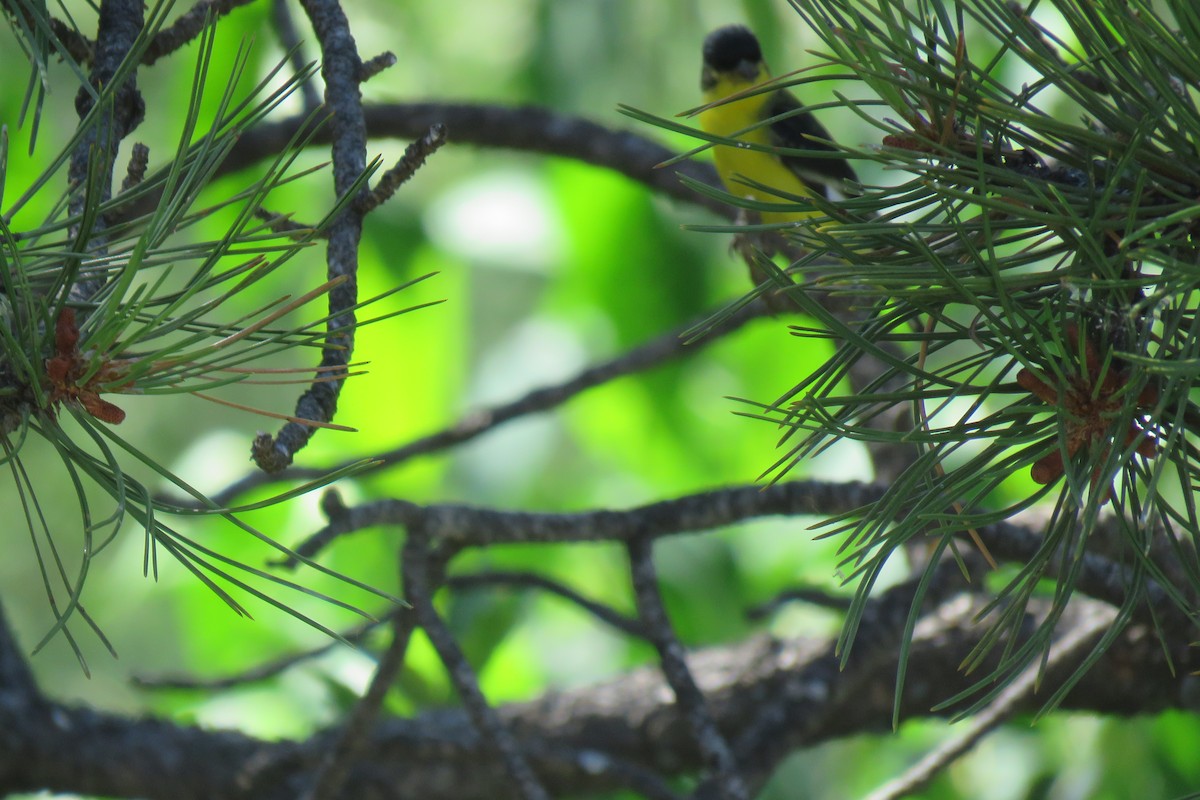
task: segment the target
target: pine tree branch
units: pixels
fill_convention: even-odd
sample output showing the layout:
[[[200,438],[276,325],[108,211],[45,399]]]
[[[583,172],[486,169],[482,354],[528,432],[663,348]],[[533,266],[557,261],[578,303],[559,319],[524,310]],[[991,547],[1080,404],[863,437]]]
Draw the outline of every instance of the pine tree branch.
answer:
[[[325,105],[330,113],[328,128],[330,133],[335,196],[344,197],[354,190],[366,169],[366,131],[359,88],[362,66],[345,12],[335,0],[301,0],[322,49],[322,74],[325,84]],[[343,375],[353,355],[358,258],[363,213],[359,210],[369,194],[365,187],[358,187],[355,201],[345,208],[328,230],[327,280],[346,278],[329,292],[329,318],[322,356],[317,373],[325,379],[313,383],[297,402],[295,416],[300,419],[328,422],[333,419],[344,378],[329,380],[330,376]],[[279,472],[290,464],[296,452],[305,446],[316,429],[297,422],[289,422],[273,437],[264,433],[257,437],[251,451],[256,464],[267,473]]]
[[[550,796],[531,767],[528,757],[507,724],[489,704],[480,687],[476,672],[468,662],[454,634],[435,607],[433,600],[436,589],[443,581],[444,564],[439,557],[431,553],[431,539],[419,525],[409,528],[402,554],[402,574],[406,592],[406,600],[412,605],[414,615],[439,656],[474,727],[488,748],[495,751],[503,764],[507,778],[522,800],[549,800]]]
[[[145,112],[144,101],[137,87],[136,71],[132,70],[113,88],[117,75],[133,48],[145,23],[143,0],[100,0],[97,34],[88,86],[81,86],[77,93],[75,104],[81,123],[88,119],[101,95],[106,92],[111,99],[99,111],[99,118],[90,122],[79,138],[71,155],[68,171],[68,184],[74,191],[69,204],[70,215],[77,219],[85,218],[85,209],[94,209],[110,199],[116,155],[122,141],[142,122]],[[89,257],[98,257],[107,252],[106,218],[98,214],[90,223],[90,230],[82,231],[77,224],[71,233],[75,239],[85,239]],[[97,279],[85,279],[70,288],[75,299],[89,299],[102,285]]]
[[[325,507],[336,509],[328,524],[293,549],[298,555],[312,559],[340,537],[373,527],[395,525],[421,528],[448,557],[464,549],[516,544],[565,544],[608,541],[626,544],[642,536],[659,537],[713,530],[766,516],[838,516],[868,508],[885,496],[887,487],[851,482],[794,481],[762,486],[756,484],[705,491],[624,510],[603,509],[545,513],[501,510],[453,503],[423,505],[399,499],[372,501],[352,507],[330,502]],[[1083,553],[1078,560],[1049,559],[1046,577],[1071,574],[1079,593],[1119,606],[1125,601],[1129,587],[1137,579],[1146,600],[1132,610],[1133,619],[1185,636],[1192,626],[1189,616],[1181,611],[1166,588],[1153,580],[1137,576],[1134,569],[1093,553]],[[1046,547],[1042,532],[1005,521],[973,529],[990,553],[1001,562],[1025,564]],[[958,537],[966,544],[972,540],[965,532]],[[1110,517],[1104,525],[1116,527],[1118,522]]]
[[[868,796],[866,800],[898,800],[915,794],[929,785],[935,777],[982,740],[988,734],[1010,719],[1022,704],[1027,705],[1037,696],[1043,664],[1033,664],[1028,667],[1017,680],[1013,681],[988,708],[970,720],[965,730],[935,748],[902,775]],[[1083,648],[1095,645],[1107,627],[1113,623],[1115,615],[1113,609],[1094,603],[1079,624],[1071,628],[1053,648],[1046,661],[1046,665],[1053,669],[1070,659],[1078,658]]]
[[[371,139],[392,138],[408,140],[419,138],[435,124],[445,125],[450,143],[564,157],[616,171],[668,197],[705,207],[732,222],[736,213],[729,205],[696,192],[679,182],[682,175],[715,187],[720,185],[711,164],[688,160],[660,170],[657,166],[679,155],[648,138],[632,132],[615,130],[595,122],[532,106],[508,107],[497,105],[429,102],[396,104],[368,104],[364,106],[365,123]],[[249,131],[220,169],[223,173],[238,171],[277,152],[303,130],[307,119],[299,116],[260,125]],[[324,126],[312,132],[314,145],[329,143],[332,133]]]
[[[386,695],[396,681],[403,665],[409,642],[416,625],[416,618],[411,609],[403,608],[392,614],[392,641],[380,659],[367,690],[355,706],[332,747],[325,753],[310,786],[300,800],[331,800],[340,794],[352,765],[365,749],[371,730],[377,722]]]
[[[152,65],[160,59],[177,51],[196,38],[209,20],[215,20],[228,14],[236,8],[250,4],[254,0],[199,0],[192,7],[183,13],[169,26],[159,31],[148,46],[142,58],[143,65],[148,66]]]
[[[697,341],[689,341],[682,335],[712,313],[674,329],[611,359],[589,367],[561,383],[537,388],[510,402],[474,411],[446,428],[390,450],[382,451],[371,456],[377,463],[370,469],[380,469],[398,465],[420,456],[436,453],[474,439],[512,420],[558,407],[579,394],[618,378],[699,353],[708,345],[714,343],[748,323],[765,315],[766,311],[764,304],[755,303],[741,309]],[[281,479],[317,479],[329,473],[330,469],[292,468],[279,478],[260,472],[253,473],[211,495],[214,502],[223,505],[230,504],[245,492]],[[344,462],[343,467],[350,467],[356,460]]]
[[[636,536],[627,543],[627,552],[631,567],[631,578],[640,620],[657,652],[663,674],[682,715],[686,720],[700,752],[705,768],[716,788],[716,796],[725,800],[741,800],[750,797],[729,743],[717,725],[704,694],[697,685],[687,663],[685,651],[677,637],[662,601],[653,559],[653,538],[646,536]]]
[[[0,790],[69,792],[157,800],[282,800],[297,797],[338,734],[332,730],[303,741],[263,741],[239,734],[103,713],[41,700],[26,679],[0,685],[0,729],[21,755],[0,772]],[[752,729],[774,736],[753,782],[757,787],[786,753],[844,736],[890,730],[892,698],[885,688],[895,675],[897,648],[893,645],[905,615],[902,595],[912,588],[898,588],[872,602],[880,613],[876,645],[856,652],[842,671],[832,641],[756,639],[688,654],[687,662],[720,727],[742,741]],[[657,669],[642,669],[605,684],[551,694],[532,702],[501,707],[498,712],[550,791],[558,796],[608,790],[657,775],[678,775],[698,770],[702,762],[689,726]],[[387,719],[376,724],[349,773],[340,797],[364,800],[417,796],[430,800],[513,797],[493,750],[477,736],[463,710],[430,711],[413,719]],[[1186,642],[1177,643],[1182,659],[1172,673],[1161,649],[1142,627],[1128,630],[1069,694],[1063,707],[1117,715],[1149,713],[1168,708],[1186,708],[1196,663]],[[907,682],[901,708],[905,719],[928,716],[930,707],[971,682],[957,667],[986,629],[972,618],[979,605],[955,600],[953,593],[934,607],[916,632],[908,669],[922,680]],[[1049,692],[1074,669],[1074,661],[1046,675],[1039,692]],[[0,664],[14,664],[22,675],[21,654],[0,636]],[[1063,620],[1068,631],[1076,624],[1074,615]],[[1036,698],[1016,710],[1037,709]]]
[[[293,72],[300,75],[309,61],[300,35],[297,30],[288,0],[270,0],[272,26],[283,50],[289,53],[289,59]],[[303,116],[310,116],[321,104],[321,97],[313,81],[306,81],[299,87],[303,101]]]

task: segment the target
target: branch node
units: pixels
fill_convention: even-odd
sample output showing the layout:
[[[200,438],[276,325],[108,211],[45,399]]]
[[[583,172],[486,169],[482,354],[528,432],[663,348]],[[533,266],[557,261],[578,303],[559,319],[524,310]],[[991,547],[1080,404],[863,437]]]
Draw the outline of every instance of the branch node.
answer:
[[[128,191],[141,184],[144,179],[148,165],[149,149],[144,143],[138,142],[133,145],[128,164],[126,175],[121,187],[122,192]]]
[[[277,447],[274,438],[269,433],[261,432],[256,435],[251,449],[252,459],[261,470],[269,474],[275,474],[287,468],[293,462],[291,453]]]
[[[363,214],[369,213],[387,200],[424,165],[427,158],[443,146],[447,140],[446,126],[440,122],[433,124],[423,136],[411,143],[395,166],[383,174],[376,186],[363,201],[361,209]]]
[[[359,81],[365,83],[383,71],[392,67],[397,63],[397,57],[390,51],[386,51],[373,57],[362,64],[360,70]]]
[[[340,494],[336,489],[330,488],[322,494],[320,505],[321,510],[330,522],[336,522],[344,519],[348,516],[349,510],[340,496]]]

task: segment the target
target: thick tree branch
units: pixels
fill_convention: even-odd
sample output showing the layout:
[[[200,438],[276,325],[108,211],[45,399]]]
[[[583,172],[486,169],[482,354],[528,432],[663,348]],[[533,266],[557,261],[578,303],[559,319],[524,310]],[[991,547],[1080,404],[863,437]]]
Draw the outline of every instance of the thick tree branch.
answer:
[[[17,668],[18,681],[0,686],[0,729],[21,753],[0,776],[0,789],[8,792],[37,790],[176,800],[291,800],[301,793],[313,768],[332,743],[333,731],[302,742],[265,742],[241,735],[105,714],[39,700]],[[687,663],[721,730],[736,741],[768,729],[775,738],[769,762],[790,751],[847,735],[889,731],[897,650],[895,642],[907,585],[873,600],[871,633],[880,638],[855,652],[842,670],[832,642],[808,640],[779,641],[764,637],[689,654]],[[607,684],[551,694],[535,701],[500,708],[499,718],[514,734],[548,791],[555,795],[612,789],[647,773],[678,774],[697,771],[703,762],[690,728],[656,667],[627,674]],[[427,800],[513,797],[500,762],[460,709],[380,722],[364,744],[339,797],[366,800],[421,797]],[[1184,706],[1197,664],[1190,654],[1171,671],[1151,631],[1138,626],[1127,631],[1067,696],[1064,706],[1108,714],[1137,714]],[[979,606],[948,596],[916,631],[901,708],[904,718],[928,715],[931,707],[974,681],[957,667],[987,628],[972,618]],[[1074,658],[1046,676],[1037,695],[1020,709],[1034,709],[1079,663]],[[0,649],[0,670],[11,661]]]

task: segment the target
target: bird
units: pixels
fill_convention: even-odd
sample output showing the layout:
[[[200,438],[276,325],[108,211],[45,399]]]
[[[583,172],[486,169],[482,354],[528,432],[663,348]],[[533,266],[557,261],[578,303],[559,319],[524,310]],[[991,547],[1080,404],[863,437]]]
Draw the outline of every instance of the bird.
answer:
[[[797,113],[767,124],[757,125],[776,116],[801,109],[800,101],[784,88],[751,93],[771,78],[757,38],[745,25],[730,25],[713,30],[704,40],[701,85],[705,106],[699,114],[699,126],[705,133],[754,145],[837,153],[825,128],[809,112]],[[785,155],[759,149],[714,144],[715,166],[728,192],[739,197],[766,202],[793,202],[796,197],[838,198],[847,194],[846,182],[857,183],[856,172],[844,157]],[[762,212],[759,217],[765,223],[796,222],[822,214],[817,210],[797,212]],[[726,102],[720,102],[745,91],[746,96]],[[774,190],[768,191],[749,185],[748,181]]]

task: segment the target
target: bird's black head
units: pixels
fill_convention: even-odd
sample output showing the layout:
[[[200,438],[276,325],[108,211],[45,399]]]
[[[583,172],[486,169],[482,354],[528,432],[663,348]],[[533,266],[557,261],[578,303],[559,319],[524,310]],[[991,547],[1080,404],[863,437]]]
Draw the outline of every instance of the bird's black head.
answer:
[[[746,27],[739,25],[730,25],[718,29],[709,34],[704,43],[703,50],[703,57],[705,65],[717,73],[726,73],[734,71],[743,63],[756,64],[762,60],[761,48],[755,35]]]

